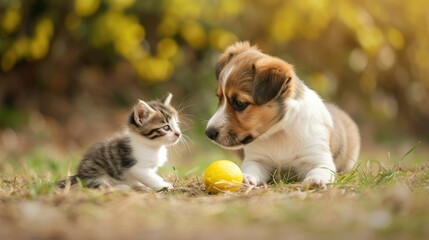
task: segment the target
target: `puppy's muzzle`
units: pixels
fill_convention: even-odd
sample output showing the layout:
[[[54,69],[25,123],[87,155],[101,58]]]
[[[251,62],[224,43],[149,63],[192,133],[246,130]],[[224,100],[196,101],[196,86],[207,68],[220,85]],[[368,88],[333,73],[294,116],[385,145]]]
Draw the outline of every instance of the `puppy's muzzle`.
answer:
[[[207,128],[205,132],[206,136],[212,140],[216,140],[219,134],[219,132],[216,128],[212,127],[208,127],[210,128]]]

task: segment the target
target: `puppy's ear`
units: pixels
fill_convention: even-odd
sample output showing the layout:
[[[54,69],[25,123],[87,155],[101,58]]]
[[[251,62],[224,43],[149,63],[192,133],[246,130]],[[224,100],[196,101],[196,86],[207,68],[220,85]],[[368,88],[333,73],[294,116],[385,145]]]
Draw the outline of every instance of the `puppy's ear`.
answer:
[[[257,47],[255,46],[251,46],[249,42],[245,41],[246,42],[238,42],[233,44],[226,48],[226,49],[222,55],[221,54],[216,65],[216,79],[219,80],[220,74],[225,66],[230,62],[233,57],[247,50],[252,49],[257,49]]]
[[[255,73],[254,77],[253,92],[253,98],[256,105],[261,105],[266,103],[278,96],[284,94],[291,86],[291,81],[293,74],[293,67],[285,62],[279,59],[270,57],[266,57],[259,60],[253,65],[253,69]]]

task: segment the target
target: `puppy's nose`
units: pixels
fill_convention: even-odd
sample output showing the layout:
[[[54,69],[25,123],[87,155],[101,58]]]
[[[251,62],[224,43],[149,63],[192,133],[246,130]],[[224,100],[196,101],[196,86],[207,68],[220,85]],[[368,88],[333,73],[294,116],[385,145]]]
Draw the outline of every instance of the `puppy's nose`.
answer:
[[[209,139],[210,138],[211,140],[215,140],[218,136],[219,133],[217,129],[213,127],[210,127],[206,129],[205,133]]]

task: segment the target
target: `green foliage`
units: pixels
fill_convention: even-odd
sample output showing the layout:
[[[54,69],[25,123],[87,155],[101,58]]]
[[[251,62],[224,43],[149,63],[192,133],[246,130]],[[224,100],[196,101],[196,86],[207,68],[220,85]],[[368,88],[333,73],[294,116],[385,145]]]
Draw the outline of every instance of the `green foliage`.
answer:
[[[231,10],[230,6],[237,8],[238,1],[222,1],[218,4],[208,1],[163,1],[143,2],[115,0],[106,1],[94,0],[77,0],[72,3],[64,2],[43,1],[39,2],[23,2],[16,0],[8,1],[3,11],[3,17],[1,23],[1,28],[4,39],[0,48],[2,54],[1,67],[3,71],[11,71],[19,61],[36,61],[47,57],[56,38],[61,38],[64,31],[72,39],[95,49],[106,51],[112,47],[114,54],[122,57],[129,61],[141,78],[146,81],[163,81],[170,77],[176,65],[180,63],[185,51],[177,45],[183,40],[191,47],[195,49],[202,49],[210,46],[222,49],[238,38],[228,30],[214,26],[220,16],[216,11],[223,12],[222,16],[236,14],[237,10]],[[26,21],[29,17],[32,21],[31,25]],[[214,10],[213,14],[203,14]],[[60,11],[61,15],[53,12]]]
[[[0,69],[5,73],[6,81],[15,81],[25,96],[24,86],[31,86],[41,94],[53,93],[73,98],[80,87],[88,89],[91,82],[104,81],[119,68],[118,79],[140,79],[140,83],[153,97],[165,92],[166,86],[173,89],[181,97],[197,92],[206,95],[212,93],[214,61],[217,53],[233,42],[240,40],[248,40],[259,45],[265,52],[283,58],[295,65],[300,77],[327,99],[337,100],[364,124],[388,126],[424,136],[429,132],[426,122],[429,118],[425,104],[429,98],[429,84],[427,80],[429,61],[428,27],[429,17],[425,10],[429,8],[429,2],[424,0],[406,2],[397,0],[389,1],[360,1],[346,0],[334,3],[327,0],[293,0],[289,1],[271,0],[173,0],[151,1],[117,0],[30,1],[9,0],[0,2]],[[2,83],[1,87],[12,97],[12,107],[17,107],[15,101],[22,102],[22,98],[10,84]],[[209,98],[196,96],[203,105],[215,106]],[[381,126],[381,140],[388,141],[393,135],[384,133]],[[209,114],[207,110],[195,109],[192,113]],[[133,74],[124,71],[124,60],[131,69]],[[117,97],[123,90],[115,89]],[[122,95],[133,99],[127,92]]]
[[[0,128],[10,127],[14,129],[17,129],[27,122],[27,114],[17,109],[12,109],[4,107],[0,107]]]
[[[45,196],[52,197],[56,189],[56,185],[52,183],[47,182],[38,180],[30,189],[30,190],[28,193],[29,197],[32,199],[36,199],[41,196]]]
[[[330,26],[336,26],[338,35],[352,34],[357,44],[351,49],[350,66],[355,71],[373,70],[368,65],[373,58],[377,63],[376,69],[387,70],[393,66],[402,51],[410,51],[409,59],[418,71],[415,76],[424,75],[429,58],[426,40],[429,33],[423,23],[428,22],[427,13],[421,10],[429,7],[427,1],[420,0],[407,3],[400,1],[344,1],[334,4],[327,0],[317,1],[308,0],[302,1],[262,1],[222,0],[218,1],[176,0],[151,1],[119,0],[77,0],[71,2],[39,1],[27,1],[11,0],[5,2],[2,10],[1,29],[3,39],[0,51],[3,55],[1,67],[5,71],[11,71],[19,61],[34,61],[45,58],[51,49],[54,41],[64,32],[73,39],[96,49],[113,48],[116,54],[128,60],[144,80],[164,80],[170,77],[176,66],[182,62],[185,49],[180,43],[184,42],[193,49],[200,50],[209,48],[222,49],[235,40],[250,38],[260,42],[270,41],[281,44],[286,44],[297,40],[306,39],[313,41],[324,41],[319,39]],[[374,91],[377,77],[373,72],[362,76],[361,83],[362,90],[369,93]],[[261,22],[246,31],[237,28],[253,22],[252,18]],[[251,36],[252,32],[261,32],[259,36]],[[396,12],[393,17],[390,12]]]

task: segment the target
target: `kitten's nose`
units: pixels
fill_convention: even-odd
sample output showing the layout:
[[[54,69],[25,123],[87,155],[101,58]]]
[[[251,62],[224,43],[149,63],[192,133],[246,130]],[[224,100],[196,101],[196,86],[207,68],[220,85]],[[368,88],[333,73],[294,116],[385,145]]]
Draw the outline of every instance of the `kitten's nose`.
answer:
[[[213,127],[208,127],[210,128],[207,128],[205,132],[206,136],[212,140],[214,140],[218,137],[219,133],[217,129]]]
[[[178,139],[181,135],[181,133],[179,132],[174,132],[174,134]]]

